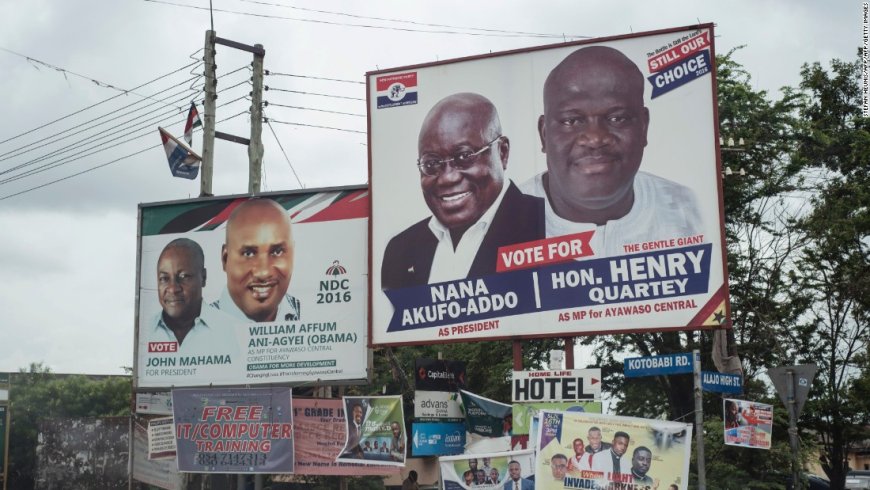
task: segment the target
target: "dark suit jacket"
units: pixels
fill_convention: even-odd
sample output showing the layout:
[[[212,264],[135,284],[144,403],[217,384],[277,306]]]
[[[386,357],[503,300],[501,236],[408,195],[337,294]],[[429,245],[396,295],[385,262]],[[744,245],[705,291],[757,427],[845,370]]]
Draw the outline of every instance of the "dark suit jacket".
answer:
[[[467,277],[472,278],[495,273],[498,247],[545,238],[544,199],[525,195],[511,182],[475,257]],[[391,239],[385,250],[381,273],[382,289],[392,289],[427,284],[438,242],[428,226],[428,217],[405,230]]]

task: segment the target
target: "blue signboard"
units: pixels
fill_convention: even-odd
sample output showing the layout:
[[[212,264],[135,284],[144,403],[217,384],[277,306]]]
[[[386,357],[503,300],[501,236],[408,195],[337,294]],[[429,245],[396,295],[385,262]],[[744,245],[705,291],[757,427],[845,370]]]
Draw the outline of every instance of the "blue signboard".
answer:
[[[463,453],[466,440],[465,425],[463,420],[458,422],[412,422],[411,455],[415,457],[426,456],[457,455]]]
[[[701,376],[701,381],[702,389],[706,391],[725,393],[742,393],[742,376],[734,374],[729,374],[716,372],[702,371]]]
[[[680,374],[693,372],[692,353],[679,353],[676,354],[630,358],[624,359],[624,375],[627,377],[636,377],[660,375]]]

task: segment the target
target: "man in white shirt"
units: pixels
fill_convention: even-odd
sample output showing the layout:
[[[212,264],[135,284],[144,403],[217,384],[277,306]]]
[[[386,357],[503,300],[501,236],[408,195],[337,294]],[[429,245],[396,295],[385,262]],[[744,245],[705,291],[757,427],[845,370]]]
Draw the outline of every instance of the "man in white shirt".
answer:
[[[636,65],[617,49],[601,46],[590,46],[573,52],[551,71],[544,85],[544,114],[539,117],[538,126],[542,149],[546,153],[548,171],[523,184],[522,192],[547,198],[546,225],[547,237],[594,231],[590,244],[596,258],[625,254],[624,245],[694,236],[704,233],[696,198],[690,189],[671,181],[639,171],[647,138],[650,115],[643,99],[644,77]]]
[[[628,433],[621,431],[617,431],[614,435],[610,450],[596,453],[592,456],[591,471],[605,472],[605,478],[611,481],[622,482],[622,475],[629,475],[631,472],[631,458],[625,457],[630,438]]]
[[[418,140],[418,166],[423,197],[432,214],[391,239],[386,248],[382,265],[381,280],[383,289],[392,289],[495,274],[499,247],[543,238],[543,200],[522,194],[516,186],[505,179],[504,173],[508,162],[510,142],[502,133],[497,111],[492,102],[480,95],[471,93],[457,93],[442,99],[429,111],[422,124]]]
[[[207,275],[204,265],[204,256],[202,248],[195,241],[185,238],[180,238],[172,241],[164,247],[158,259],[157,268],[157,282],[158,300],[163,310],[151,320],[147,336],[148,342],[178,342],[176,354],[183,355],[234,355],[238,353],[238,344],[230,324],[230,319],[212,307],[202,302],[202,290],[206,283]]]

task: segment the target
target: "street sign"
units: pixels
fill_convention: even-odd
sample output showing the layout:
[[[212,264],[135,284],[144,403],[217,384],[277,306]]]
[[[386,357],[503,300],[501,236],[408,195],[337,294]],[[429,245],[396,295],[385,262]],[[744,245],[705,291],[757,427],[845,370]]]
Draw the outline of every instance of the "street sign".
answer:
[[[537,371],[513,371],[512,378],[512,402],[553,402],[601,399],[601,370],[597,368],[585,369]]]
[[[742,392],[742,376],[734,374],[730,374],[706,371],[702,371],[702,389],[706,391],[722,393],[729,393],[733,394]]]
[[[679,353],[677,354],[629,358],[624,360],[624,375],[627,377],[636,377],[677,374],[693,373],[692,353]]]
[[[799,417],[811,387],[814,378],[818,368],[815,364],[804,365],[784,366],[768,369],[768,374],[775,388],[781,399],[787,408],[789,407],[788,380],[788,376],[794,376],[794,387],[795,417]]]

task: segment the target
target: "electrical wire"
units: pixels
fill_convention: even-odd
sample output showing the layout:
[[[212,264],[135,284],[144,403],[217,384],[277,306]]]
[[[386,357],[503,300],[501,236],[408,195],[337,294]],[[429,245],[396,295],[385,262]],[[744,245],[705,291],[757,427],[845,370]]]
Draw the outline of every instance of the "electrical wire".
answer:
[[[125,91],[79,110],[56,119],[37,127],[19,134],[0,141],[0,145],[36,131],[95,107],[120,97],[129,93],[137,94],[133,91],[148,85],[171,75],[200,63],[198,61],[174,70],[142,84],[128,91]],[[29,57],[8,50],[0,46],[0,50],[6,51],[40,63],[44,63]],[[64,71],[63,69],[55,68]]]
[[[265,70],[264,73],[267,76],[282,76],[309,79],[340,82],[365,85],[365,82],[361,81],[350,80],[344,79],[338,79],[322,77],[306,75],[292,74]]]
[[[294,109],[314,111],[335,114],[352,116],[359,117],[366,117],[366,115],[364,114],[343,112],[339,111],[335,111],[308,107],[285,105],[268,101],[264,104],[267,106],[271,106]]]
[[[239,1],[248,3],[285,8],[304,11],[347,17],[372,20],[403,23],[428,27],[474,30],[484,32],[508,34],[517,34],[532,37],[553,37],[560,38],[564,36],[560,35],[517,31],[470,27],[466,27],[438,24],[391,18],[374,17],[340,12],[320,10],[255,0],[239,0]],[[584,36],[576,35],[568,37],[579,38],[589,38],[592,36]]]
[[[266,122],[271,131],[289,166],[300,187],[304,189],[305,187],[294,168],[275,131],[270,122],[267,118]]]
[[[263,91],[274,91],[292,93],[307,95],[310,95],[326,97],[351,100],[364,101],[367,99],[362,98],[343,96],[328,94],[301,91],[285,89],[270,87],[266,86]]]
[[[364,131],[352,130],[348,129],[326,126],[317,125],[301,123],[280,121],[280,120],[269,119],[270,122],[274,122],[280,124],[299,126],[306,127],[325,129],[362,134],[368,134]]]
[[[161,144],[154,145],[124,156],[110,161],[61,178],[36,186],[11,194],[0,196],[0,201],[24,194],[79,176],[128,158],[162,146],[162,142]],[[224,122],[244,114],[250,113],[247,111],[242,111],[242,112],[221,120],[215,124]]]
[[[156,3],[185,8],[234,14],[254,17],[296,21],[348,27],[355,27],[406,32],[412,32],[434,34],[447,34],[477,36],[526,38],[530,37],[537,38],[564,38],[569,36],[559,35],[541,35],[496,33],[484,32],[463,32],[447,30],[425,30],[399,27],[381,26],[366,24],[355,24],[313,19],[300,18],[283,16],[253,13],[233,10],[203,7],[176,3],[163,0],[143,0],[146,2]]]

